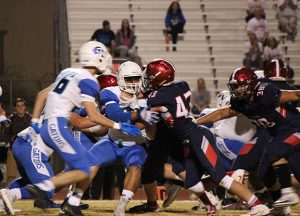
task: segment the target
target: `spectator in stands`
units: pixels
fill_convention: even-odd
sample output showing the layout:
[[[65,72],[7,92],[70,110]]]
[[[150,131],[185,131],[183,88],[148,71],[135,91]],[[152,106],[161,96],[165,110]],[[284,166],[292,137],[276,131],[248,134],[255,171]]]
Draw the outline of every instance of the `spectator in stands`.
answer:
[[[22,98],[17,98],[14,103],[15,107],[15,112],[10,116],[11,124],[8,128],[7,132],[9,136],[10,141],[10,145],[12,148],[12,145],[15,139],[17,134],[24,129],[30,126],[31,119],[31,115],[26,111],[26,103],[24,99]],[[15,161],[11,150],[8,150],[7,157],[7,182],[8,184],[13,180],[16,178],[17,173],[17,169]]]
[[[264,60],[265,62],[269,62],[272,59],[282,59],[283,61],[283,51],[281,46],[280,45],[278,39],[277,41],[275,37],[269,37],[266,41],[266,45],[263,52]]]
[[[108,20],[104,20],[102,24],[102,29],[96,29],[91,38],[91,40],[95,40],[104,44],[108,49],[112,56],[114,54],[115,46],[116,46],[115,41],[115,34],[110,28],[110,24]]]
[[[253,33],[256,35],[258,40],[262,42],[268,37],[269,31],[268,23],[262,16],[262,9],[260,5],[257,5],[255,8],[255,17],[252,18],[247,24],[247,30],[248,34]]]
[[[204,78],[200,77],[197,81],[197,89],[193,91],[192,92],[191,100],[192,106],[192,113],[197,115],[200,114],[203,109],[208,108],[211,101],[211,98],[210,91],[207,90],[206,87]]]
[[[173,51],[175,51],[178,49],[174,45],[178,44],[177,43],[178,33],[182,33],[184,29],[184,24],[185,26],[186,21],[181,8],[179,2],[175,1],[173,1],[170,5],[167,11],[167,13],[165,19],[165,27],[164,31],[166,39],[166,45],[167,45],[166,49],[168,52],[169,48],[168,45],[172,37]],[[171,34],[171,38],[170,36]]]
[[[129,20],[127,19],[123,19],[121,23],[121,29],[119,29],[116,33],[116,44],[115,55],[119,56],[121,58],[127,59],[131,61],[135,62],[140,65],[141,65],[141,63],[140,59],[137,54],[137,50],[135,46],[134,47],[135,43],[136,36],[135,36],[133,31],[130,27]]]
[[[286,38],[294,42],[294,41],[297,34],[297,0],[278,0],[278,14],[279,24],[279,28],[282,32],[286,32],[288,37]]]
[[[255,10],[256,6],[260,6],[262,10],[262,16],[265,20],[265,11],[264,13],[266,2],[265,4],[265,0],[248,0],[247,4],[247,8],[246,9],[247,15],[245,19],[246,23],[247,22],[255,16]]]
[[[263,48],[262,43],[258,40],[256,35],[254,33],[250,32],[249,35],[249,41],[246,41],[244,47],[244,51],[245,57],[243,61],[243,63],[245,67],[249,67],[255,69],[262,69],[263,67],[263,56],[262,58],[263,52]]]

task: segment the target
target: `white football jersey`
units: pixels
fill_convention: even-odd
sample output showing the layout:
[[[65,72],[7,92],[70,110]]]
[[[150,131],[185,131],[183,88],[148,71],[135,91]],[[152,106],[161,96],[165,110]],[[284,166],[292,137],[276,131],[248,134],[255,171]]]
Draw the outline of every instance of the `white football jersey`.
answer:
[[[120,107],[124,109],[124,113],[127,110],[141,109],[146,107],[147,105],[147,100],[145,99],[137,99],[136,97],[132,99],[126,101],[121,98],[120,97],[121,92],[120,87],[117,86],[113,87],[104,88],[105,92],[105,94],[103,90],[103,92],[101,95],[101,101],[107,101],[105,105],[113,103],[118,103]],[[121,140],[123,141],[130,142],[134,142],[137,144],[141,144],[145,142],[145,139],[143,135],[136,137],[130,136],[119,130],[111,129],[109,129],[108,134],[111,139],[115,142],[117,142]],[[142,130],[142,134],[146,134]]]
[[[82,102],[86,101],[95,102],[95,98],[99,95],[99,87],[98,83],[96,79],[89,71],[85,69],[75,68],[69,68],[62,71],[58,76],[51,90],[48,94],[45,107],[45,119],[56,117],[64,117],[69,118],[72,111],[75,107],[82,108]]]
[[[223,138],[223,139],[236,140],[241,142],[246,143],[252,140],[257,131],[256,126],[246,117],[242,115],[242,116],[237,117],[233,117],[226,119],[221,120],[216,122],[210,130],[217,136]],[[210,109],[208,109],[210,108],[208,108],[204,110],[206,114],[208,114]],[[213,108],[210,110],[215,110],[215,108]]]

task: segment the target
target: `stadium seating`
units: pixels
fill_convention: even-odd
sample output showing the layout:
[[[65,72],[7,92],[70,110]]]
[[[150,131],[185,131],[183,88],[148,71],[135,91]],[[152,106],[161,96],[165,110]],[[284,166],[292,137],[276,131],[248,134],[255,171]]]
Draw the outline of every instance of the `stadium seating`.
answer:
[[[103,19],[108,19],[111,23],[112,30],[119,29],[122,18],[129,18],[137,36],[137,43],[138,51],[144,63],[154,58],[165,58],[170,60],[175,64],[177,71],[177,79],[184,79],[188,81],[192,90],[196,85],[196,81],[198,77],[203,76],[207,82],[207,88],[212,91],[213,100],[211,104],[215,103],[215,93],[226,88],[228,77],[234,68],[242,66],[243,52],[244,43],[247,38],[246,34],[244,18],[246,14],[245,7],[247,1],[235,0],[230,0],[226,1],[218,0],[188,0],[180,1],[183,12],[187,20],[185,28],[186,32],[180,35],[181,40],[177,43],[177,52],[165,52],[164,39],[162,31],[164,27],[164,18],[168,7],[171,1],[151,0],[106,0],[102,1],[92,0],[83,1],[77,0],[67,0],[68,9],[69,31],[71,44],[72,56],[72,62],[76,65],[77,52],[81,44],[89,39],[95,29],[101,28]],[[300,50],[299,35],[297,36],[295,44],[285,40],[285,35],[277,30],[276,7],[276,0],[267,0],[266,11],[266,16],[270,26],[271,35],[281,39],[282,46],[286,54],[285,56],[291,67],[295,69],[295,79],[300,81],[300,75],[296,74],[300,67]]]

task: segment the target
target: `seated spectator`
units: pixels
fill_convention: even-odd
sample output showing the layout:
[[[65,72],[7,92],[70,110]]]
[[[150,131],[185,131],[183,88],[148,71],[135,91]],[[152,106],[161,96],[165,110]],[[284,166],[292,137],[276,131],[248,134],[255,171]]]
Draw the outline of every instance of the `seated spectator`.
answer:
[[[254,33],[250,32],[249,35],[249,41],[246,41],[244,47],[244,51],[245,57],[243,61],[243,63],[245,67],[249,67],[255,69],[262,69],[263,67],[263,57],[262,59],[263,48],[262,43],[259,41]]]
[[[95,30],[95,31],[91,37],[91,40],[95,40],[104,44],[108,49],[111,54],[112,55],[113,55],[115,48],[115,34],[110,28],[110,24],[108,20],[104,20],[102,24],[103,29],[99,29]]]
[[[246,23],[247,22],[255,16],[255,10],[256,6],[260,6],[262,9],[262,16],[265,20],[265,11],[264,13],[266,2],[265,4],[265,0],[248,0],[247,4],[247,8],[246,9],[247,15],[245,19]]]
[[[115,54],[121,58],[129,58],[127,59],[141,65],[141,63],[140,59],[137,55],[137,50],[135,46],[134,47],[135,43],[136,36],[135,36],[133,31],[130,27],[129,20],[127,19],[123,19],[121,25],[121,29],[118,30],[116,34],[116,45]]]
[[[259,41],[262,42],[268,37],[269,32],[269,28],[268,23],[262,16],[262,10],[261,6],[257,5],[255,8],[255,13],[254,11],[255,16],[247,23],[247,28],[248,36],[250,33],[254,33]]]
[[[279,0],[278,3],[278,14],[279,24],[279,28],[282,32],[286,32],[288,37],[286,38],[294,42],[294,41],[297,34],[297,0]]]
[[[180,5],[177,1],[173,1],[170,5],[167,11],[167,13],[165,19],[165,25],[166,29],[164,31],[165,34],[167,47],[166,48],[167,52],[169,50],[168,43],[169,45],[171,39],[170,36],[171,34],[172,40],[172,44],[175,45],[177,44],[178,33],[182,33],[184,29],[184,24],[185,26],[186,21],[181,9]],[[173,46],[173,51],[177,51],[176,46]]]
[[[210,92],[206,89],[205,82],[204,78],[200,77],[197,81],[197,89],[193,91],[192,92],[191,100],[192,106],[192,113],[196,115],[199,115],[203,109],[208,108],[211,101],[211,97]]]
[[[279,44],[279,41],[274,37],[269,37],[266,41],[266,47],[265,45],[263,53],[264,57],[264,61],[267,62],[268,62],[272,59],[283,59],[283,52],[282,48]]]

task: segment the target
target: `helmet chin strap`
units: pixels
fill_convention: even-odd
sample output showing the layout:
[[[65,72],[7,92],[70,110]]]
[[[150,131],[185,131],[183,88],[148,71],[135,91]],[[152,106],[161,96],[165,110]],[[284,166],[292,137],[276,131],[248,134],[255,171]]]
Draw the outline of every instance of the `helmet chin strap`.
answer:
[[[121,108],[128,107],[129,107],[134,110],[135,109],[139,109],[139,106],[137,102],[137,98],[135,94],[130,94],[126,92],[123,92],[123,90],[120,96],[120,106]]]

